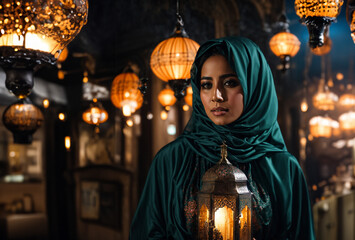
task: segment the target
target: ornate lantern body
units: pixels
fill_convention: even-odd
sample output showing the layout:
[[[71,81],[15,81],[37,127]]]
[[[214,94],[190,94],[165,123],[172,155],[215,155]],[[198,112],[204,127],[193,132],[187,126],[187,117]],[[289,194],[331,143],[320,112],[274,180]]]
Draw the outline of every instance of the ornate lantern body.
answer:
[[[200,44],[189,38],[183,27],[181,16],[178,16],[178,21],[173,35],[169,38],[159,43],[153,51],[150,60],[150,65],[153,72],[157,77],[164,81],[169,82],[169,84],[175,93],[175,97],[178,99],[182,98],[185,94],[185,90],[189,82],[190,74],[190,70]]]
[[[322,137],[329,138],[334,134],[332,133],[336,133],[339,128],[339,123],[336,121],[328,117],[316,116],[312,118],[311,118],[309,122],[310,128],[310,132],[313,137]]]
[[[158,98],[158,99],[160,103],[163,107],[171,106],[175,104],[176,100],[175,96],[174,98],[174,94],[173,90],[169,89],[164,89],[159,93]]]
[[[342,95],[341,95],[339,99],[339,104],[344,107],[354,107],[355,105],[355,95],[350,93],[346,93]]]
[[[19,98],[24,98],[29,94],[33,86],[33,72],[40,64],[45,63],[54,64],[62,51],[75,37],[80,31],[82,27],[87,22],[88,4],[87,0],[71,0],[69,1],[55,0],[48,1],[44,0],[19,0],[15,1],[5,0],[0,3],[0,63],[6,73],[6,87]]]
[[[287,31],[282,32],[278,33],[272,37],[269,43],[270,48],[274,54],[280,58],[282,66],[282,70],[285,70],[289,68],[289,63],[290,57],[294,57],[298,52],[300,48],[300,44],[301,44],[297,37],[293,34]]]
[[[43,115],[40,109],[34,105],[27,99],[20,99],[20,100],[11,105],[7,107],[3,114],[3,123],[5,127],[13,133],[14,143],[25,144],[30,144],[32,141],[32,135],[41,125],[44,119]]]
[[[209,169],[204,175],[202,179],[202,186],[198,196],[198,239],[210,240],[214,239],[251,240],[251,193],[248,189],[247,184],[247,177],[241,170],[231,164],[227,159],[227,147],[224,143],[222,146],[222,158],[217,165]]]
[[[138,90],[140,82],[138,77],[132,70],[128,70],[127,72],[117,75],[114,80],[112,84],[111,91],[111,100],[115,107],[121,108],[124,116],[129,116],[142,106],[143,100],[143,96],[139,89]]]
[[[340,12],[341,8],[343,4],[343,0],[324,0],[320,1],[316,0],[295,0],[295,6],[296,14],[300,17],[302,22],[307,25],[308,30],[309,34],[309,44],[311,48],[319,47],[324,44],[324,32],[326,28],[331,22],[335,21]]]

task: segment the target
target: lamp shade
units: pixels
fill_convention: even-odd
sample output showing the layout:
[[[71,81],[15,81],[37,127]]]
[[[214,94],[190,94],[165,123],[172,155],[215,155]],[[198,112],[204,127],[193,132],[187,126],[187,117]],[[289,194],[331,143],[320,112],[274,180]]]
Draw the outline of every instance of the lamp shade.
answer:
[[[283,56],[287,56],[294,57],[298,52],[300,48],[300,44],[301,44],[297,37],[293,34],[289,32],[281,32],[279,33],[278,33],[272,37],[269,43],[270,48],[275,55],[279,57]]]
[[[32,135],[41,125],[44,119],[43,115],[39,108],[34,105],[27,99],[22,99],[12,104],[6,108],[3,114],[3,123],[5,127],[13,133],[14,143],[26,144],[30,144],[32,141]]]
[[[311,135],[314,137],[321,137],[330,138],[335,131],[339,128],[339,123],[336,121],[328,117],[316,116],[312,118],[311,118],[309,122],[310,130]]]
[[[90,108],[89,108],[83,113],[82,117],[83,119],[86,123],[94,125],[98,125],[107,121],[108,117],[108,114],[106,110],[102,107],[101,103],[97,102],[91,104]]]
[[[309,33],[309,44],[311,48],[319,47],[324,44],[324,32],[327,26],[336,19],[340,12],[341,8],[343,4],[343,0],[321,0],[323,1],[315,0],[295,0],[295,7],[296,13],[301,19],[303,23],[307,25]]]
[[[88,2],[84,0],[72,0],[68,1],[58,0],[38,0],[34,1],[30,0],[19,0],[15,1],[9,0],[5,0],[1,2],[0,20],[0,27],[1,31],[0,40],[0,46],[16,47],[18,49],[30,49],[39,51],[49,53],[58,57],[61,50],[71,41],[72,41],[86,23],[88,14]]]
[[[190,70],[199,47],[198,43],[188,37],[183,27],[183,23],[180,15],[174,33],[171,37],[161,42],[156,46],[151,55],[150,61],[150,65],[153,72],[157,77],[164,81],[167,81],[171,87],[174,91],[176,98],[181,99],[185,94],[185,89],[189,83],[190,75]]]
[[[159,93],[158,98],[158,99],[161,105],[165,107],[167,106],[171,106],[175,104],[176,100],[176,98],[174,96],[174,91],[170,89],[164,89]]]
[[[122,73],[116,76],[112,83],[111,90],[111,100],[115,107],[122,109],[124,116],[129,116],[142,106],[143,100],[143,96],[139,89],[138,90],[139,84],[139,79],[137,75],[130,70],[130,71]]]

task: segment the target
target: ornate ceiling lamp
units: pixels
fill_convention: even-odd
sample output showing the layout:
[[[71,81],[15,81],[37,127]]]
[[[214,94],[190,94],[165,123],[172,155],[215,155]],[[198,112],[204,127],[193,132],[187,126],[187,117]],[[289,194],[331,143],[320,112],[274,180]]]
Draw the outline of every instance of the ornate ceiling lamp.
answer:
[[[185,103],[192,107],[193,101],[193,91],[191,86],[189,86],[186,90],[186,96],[184,97]]]
[[[174,96],[174,91],[170,89],[166,88],[161,91],[158,96],[158,100],[160,103],[164,108],[169,107],[175,104],[176,100],[176,98]]]
[[[143,95],[139,89],[140,83],[139,77],[132,71],[129,67],[126,71],[116,76],[112,83],[111,92],[111,100],[115,107],[122,109],[123,115],[125,116],[129,116],[142,106],[143,100]]]
[[[87,0],[70,0],[66,1],[60,0],[52,0],[48,1],[42,0],[19,0],[15,1],[9,0],[3,0],[0,4],[0,64],[4,69],[6,73],[6,86],[13,94],[19,98],[24,98],[29,94],[33,86],[33,72],[38,69],[39,65],[45,63],[54,64],[62,51],[75,37],[80,31],[82,27],[87,22],[88,4]]]
[[[313,101],[314,108],[315,106],[317,109],[325,111],[334,110],[336,102],[338,101],[338,97],[335,93],[331,92],[327,86],[326,86],[324,91],[318,91],[315,96],[314,94],[312,101]]]
[[[310,130],[311,135],[314,137],[321,137],[330,138],[337,129],[339,129],[339,123],[336,121],[328,117],[316,116],[312,118],[311,118],[309,122]]]
[[[29,99],[21,99],[7,107],[4,112],[2,118],[4,126],[13,133],[14,143],[25,144],[30,144],[32,141],[32,135],[41,125],[44,119],[43,115],[39,108],[32,104]]]
[[[324,0],[320,1],[316,0],[295,0],[295,6],[296,14],[300,17],[302,22],[307,25],[308,30],[309,34],[309,44],[311,48],[323,46],[324,42],[324,32],[327,26],[331,25],[331,22],[335,21],[340,12],[341,8],[343,4],[343,0]]]
[[[102,104],[95,99],[94,99],[92,103],[90,104],[90,108],[89,108],[83,113],[82,117],[85,122],[92,125],[96,125],[95,130],[97,132],[99,132],[99,124],[106,122],[108,118],[108,114],[106,110],[103,108]]]
[[[351,111],[346,113],[345,113],[339,116],[340,129],[344,131],[354,131],[355,129],[355,112]]]
[[[339,104],[344,107],[354,107],[355,105],[355,95],[350,93],[346,93],[346,94],[341,95],[339,99]]]
[[[158,44],[153,51],[150,61],[150,65],[153,72],[157,77],[164,81],[169,82],[169,84],[173,90],[177,99],[181,99],[185,94],[185,90],[189,82],[190,74],[190,70],[199,46],[199,44],[189,38],[184,28],[184,24],[181,16],[179,13],[179,5],[177,1],[177,22],[176,27],[172,36]]]

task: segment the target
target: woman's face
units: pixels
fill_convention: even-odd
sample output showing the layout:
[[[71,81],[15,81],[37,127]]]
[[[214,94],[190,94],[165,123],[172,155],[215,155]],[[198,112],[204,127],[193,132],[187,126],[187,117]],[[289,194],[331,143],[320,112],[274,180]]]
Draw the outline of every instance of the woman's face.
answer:
[[[200,97],[208,117],[217,125],[225,125],[231,123],[239,118],[243,111],[243,90],[235,72],[233,71],[225,57],[220,55],[216,55],[208,58],[204,63],[201,70],[201,82]]]

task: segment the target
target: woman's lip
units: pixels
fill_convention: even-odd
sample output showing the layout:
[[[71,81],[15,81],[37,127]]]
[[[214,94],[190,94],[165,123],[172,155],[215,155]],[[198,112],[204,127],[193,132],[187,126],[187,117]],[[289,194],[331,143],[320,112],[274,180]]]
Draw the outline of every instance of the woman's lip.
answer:
[[[211,111],[213,115],[218,116],[225,115],[229,110],[227,108],[217,107],[218,108],[213,108]]]

